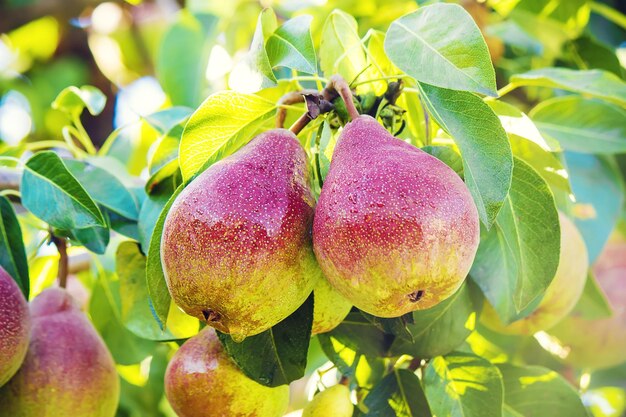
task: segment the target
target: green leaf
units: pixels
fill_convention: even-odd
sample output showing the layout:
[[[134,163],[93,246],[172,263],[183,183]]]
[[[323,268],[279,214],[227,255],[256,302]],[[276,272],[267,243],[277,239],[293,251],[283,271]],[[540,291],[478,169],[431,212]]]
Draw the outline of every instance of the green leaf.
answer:
[[[177,126],[182,125],[182,127],[193,112],[192,108],[181,106],[175,106],[151,114],[143,117],[143,119],[161,135],[165,135]]]
[[[237,343],[227,334],[217,332],[219,338],[229,355],[245,374],[261,384],[272,387],[287,384],[304,376],[313,319],[313,296],[310,296],[301,307],[285,319],[270,329],[260,334],[246,338],[243,342]]]
[[[426,417],[432,416],[431,412],[419,379],[415,374],[408,370],[402,369],[395,369],[377,384],[364,400],[364,404],[368,410],[365,416],[372,417],[411,417],[415,416]]]
[[[471,93],[443,89],[424,84],[419,84],[423,99],[436,121],[454,140],[460,150],[463,161],[465,181],[477,206],[481,221],[488,227],[493,223],[504,202],[510,187],[513,168],[511,148],[506,134],[497,116],[480,98]]]
[[[163,88],[174,105],[196,107],[202,97],[203,83],[207,60],[202,58],[208,58],[206,49],[207,43],[207,36],[202,24],[194,15],[183,9],[176,17],[173,23],[164,34],[156,57],[156,74]],[[217,18],[213,17],[214,24],[218,23]]]
[[[497,97],[496,88],[495,73],[485,41],[478,27],[470,15],[460,5],[440,3],[423,7],[392,22],[387,32],[385,42],[385,50],[393,63],[399,68],[418,81],[439,87],[478,93]]]
[[[513,85],[520,86],[533,86],[546,87],[567,90],[589,96],[603,99],[619,105],[626,105],[626,83],[621,79],[612,73],[600,70],[576,70],[565,68],[542,68],[524,73],[513,75],[510,81]]]
[[[86,162],[75,160],[64,160],[65,165],[69,171],[81,184],[95,201],[110,210],[128,219],[134,220],[138,220],[138,203],[133,195],[122,183],[117,177],[106,170]]]
[[[391,355],[408,354],[412,356],[425,359],[449,353],[463,343],[463,342],[475,328],[478,314],[482,308],[483,300],[480,290],[473,283],[465,283],[455,294],[430,309],[412,312],[413,322],[407,325],[409,331],[413,338],[412,342],[399,338],[395,339],[391,348]]]
[[[515,107],[502,101],[490,100],[488,104],[498,116],[509,137],[512,151],[515,156],[522,159],[534,168],[550,184],[570,193],[571,189],[567,175],[562,162],[551,152],[560,150],[560,145],[554,140],[547,141],[541,134],[531,119],[525,114]]]
[[[597,100],[586,99],[579,96],[568,96],[554,98],[541,103],[530,112],[531,117],[543,135],[550,137],[558,141],[564,149],[584,153],[621,153],[626,152],[626,110],[614,105]]]
[[[436,357],[429,364],[425,370],[423,380],[426,396],[434,414],[439,417],[498,417],[502,416],[503,392],[503,387],[501,375],[497,368],[485,359],[468,353],[456,352],[449,355]]]
[[[588,252],[590,265],[592,264],[600,253],[619,219],[624,201],[624,193],[618,168],[607,157],[569,152],[565,152],[565,159],[574,195],[576,199],[574,221],[584,239]]]
[[[161,211],[151,234],[146,265],[146,275],[148,292],[150,297],[152,307],[162,329],[166,328],[169,310],[172,302],[165,278],[161,261],[160,250],[161,241],[164,224],[168,213],[178,194],[185,188],[181,185],[169,199]]]
[[[233,69],[229,78],[229,87],[243,93],[254,93],[262,89],[277,85],[277,80],[273,72],[269,57],[265,45],[265,40],[275,29],[277,25],[277,20],[274,11],[270,8],[266,8],[260,13],[250,48],[247,54]]]
[[[75,229],[70,232],[72,237],[91,251],[98,254],[104,254],[108,245],[110,237],[110,233],[108,225],[106,226],[108,227],[96,226],[79,229]]]
[[[28,301],[30,289],[28,265],[23,241],[22,232],[18,219],[10,201],[5,196],[0,196],[0,267],[4,269],[16,282]]]
[[[143,339],[135,335],[122,324],[119,315],[119,282],[109,282],[108,277],[100,276],[92,291],[89,308],[91,320],[106,344],[117,365],[130,365],[137,364],[152,354],[156,346],[155,342]]]
[[[107,225],[102,213],[86,191],[72,174],[68,170],[64,163],[58,155],[51,151],[45,151],[36,154],[27,161],[23,174],[21,183],[22,197],[22,203],[33,214],[53,227],[66,230],[77,229],[83,229],[95,226],[100,227],[106,227]]]
[[[498,367],[502,375],[504,386],[504,402],[510,410],[522,416],[545,417],[563,416],[574,417],[587,417],[586,411],[576,390],[560,376],[555,372],[546,368],[535,366],[528,366],[522,367],[509,364],[500,364]]]
[[[479,286],[504,323],[509,323],[522,316],[518,315],[543,293],[552,281],[559,263],[560,243],[560,229],[558,215],[553,196],[547,184],[534,169],[521,160],[516,158],[510,192],[493,228],[487,233],[483,234],[470,275]]]
[[[358,26],[356,20],[350,15],[340,10],[335,9],[328,16],[322,29],[321,41],[319,50],[320,64],[324,76],[329,77],[335,74],[339,74],[345,78],[348,82],[352,82],[367,66],[367,62],[365,52],[358,31]]]
[[[148,253],[150,243],[153,231],[156,225],[160,215],[171,196],[158,195],[156,196],[149,196],[143,201],[139,215],[138,224],[139,241],[143,252]]]
[[[182,136],[179,152],[179,161],[184,180],[188,181],[203,168],[233,153],[250,140],[252,135],[260,126],[264,122],[274,115],[276,104],[259,96],[239,93],[231,91],[223,91],[211,95],[196,111],[188,121]]]
[[[155,175],[159,171],[168,166],[170,171],[174,170],[178,168],[178,153],[182,134],[184,130],[184,126],[179,124],[173,127],[162,136],[152,145],[148,164],[148,168],[151,175]]]
[[[461,157],[455,150],[450,147],[446,146],[426,146],[420,149],[428,153],[443,162],[451,168],[463,179],[463,162]]]
[[[271,34],[265,46],[265,49],[272,67],[284,67],[311,74],[317,73],[317,62],[315,50],[311,34],[311,28],[312,16],[308,15],[301,15],[288,20]]]
[[[598,40],[590,34],[585,34],[571,43],[572,49],[572,56],[571,60],[581,59],[589,69],[598,69],[608,71],[621,78],[623,71],[620,62],[613,48]]]
[[[87,85],[79,88],[74,86],[67,87],[60,92],[52,104],[52,108],[63,111],[71,117],[78,117],[86,107],[91,115],[96,116],[102,112],[106,103],[106,97],[98,88]]]
[[[376,326],[359,311],[351,311],[341,324],[332,331],[318,335],[318,337],[323,348],[328,341],[332,344],[340,344],[368,357],[375,357],[388,356],[390,348],[394,338],[393,335],[386,334]]]
[[[170,313],[167,330],[162,331],[153,315],[150,307],[148,290],[146,284],[146,257],[141,253],[138,243],[127,241],[120,244],[116,252],[115,264],[119,282],[121,306],[120,312],[121,320],[125,327],[138,336],[145,339],[163,341],[188,338],[198,333],[199,324],[198,320],[181,312],[175,317]]]
[[[569,315],[580,317],[589,320],[593,320],[611,317],[613,313],[610,305],[605,295],[600,288],[592,272],[590,271],[587,278],[583,292],[575,307]]]

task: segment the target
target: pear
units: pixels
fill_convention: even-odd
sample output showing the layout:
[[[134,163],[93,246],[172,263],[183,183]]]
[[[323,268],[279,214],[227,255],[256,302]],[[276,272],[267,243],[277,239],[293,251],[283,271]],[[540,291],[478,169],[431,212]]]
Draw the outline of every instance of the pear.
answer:
[[[312,335],[323,333],[333,330],[344,320],[351,310],[352,304],[348,301],[329,284],[326,279],[321,278],[314,289],[314,313],[312,329]]]
[[[27,354],[22,366],[12,379],[0,389],[0,408],[7,416],[18,417],[54,417],[58,416],[85,417],[111,417],[115,416],[118,403],[120,386],[114,362],[103,341],[78,305],[63,288],[50,288],[45,290],[31,302],[32,331]]]
[[[538,305],[531,314],[508,325],[503,324],[492,306],[486,302],[481,316],[482,324],[495,331],[506,334],[531,335],[539,331],[549,329],[558,323],[571,312],[582,294],[586,282],[589,265],[586,245],[578,229],[570,219],[563,214],[559,213],[561,235],[560,260],[555,276]]]
[[[430,308],[455,293],[468,274],[479,244],[479,223],[478,214],[468,189],[459,176],[443,162],[405,142],[393,137],[373,117],[361,115],[349,122],[339,136],[328,173],[317,205],[313,228],[314,250],[325,277],[346,299],[365,312],[381,317],[397,317],[412,311]]]
[[[175,200],[165,221],[161,245],[161,257],[168,288],[176,304],[188,314],[194,316],[239,341],[267,330],[295,311],[308,297],[321,274],[313,253],[310,234],[315,202],[310,189],[307,157],[296,136],[288,130],[276,129],[259,135],[234,154],[212,165],[188,185]]]
[[[612,367],[626,362],[626,239],[615,232],[593,266],[593,271],[598,285],[608,301],[612,311],[612,316],[598,319],[591,319],[583,317],[580,313],[575,311],[550,330],[549,334],[555,337],[559,341],[563,348],[560,355],[567,363],[583,369],[599,369]]]
[[[167,368],[165,376],[165,394],[172,407],[179,417],[281,417],[287,409],[289,401],[289,389],[287,385],[272,388],[261,385],[244,375],[225,352],[214,330],[206,326],[195,336],[187,340],[174,355]]]
[[[27,351],[31,326],[31,321],[26,300],[13,278],[0,266],[0,386],[4,385],[18,370],[24,359]]]
[[[324,417],[328,416],[339,417],[351,417],[355,408],[350,399],[350,392],[347,386],[339,384],[331,387],[317,394],[307,406],[303,409],[302,417]]]

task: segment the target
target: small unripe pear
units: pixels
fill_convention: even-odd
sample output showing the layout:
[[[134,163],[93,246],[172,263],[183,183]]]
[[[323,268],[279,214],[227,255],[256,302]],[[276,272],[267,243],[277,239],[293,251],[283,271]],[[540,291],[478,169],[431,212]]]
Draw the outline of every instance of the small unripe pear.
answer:
[[[78,305],[63,288],[50,288],[45,290],[31,302],[32,331],[27,354],[22,366],[12,379],[0,389],[0,409],[6,416],[17,417],[113,417],[116,413],[119,395],[119,381],[114,362],[103,341]]]
[[[281,417],[287,409],[289,401],[289,389],[287,385],[272,388],[264,386],[247,377],[228,356],[213,329],[206,327],[195,336],[187,340],[174,355],[167,368],[165,378],[165,392],[170,404],[179,417]]]
[[[594,265],[593,270],[598,285],[606,297],[612,310],[612,316],[600,319],[588,319],[576,314],[572,313],[549,331],[549,334],[556,337],[565,349],[565,362],[579,368],[594,369],[607,368],[626,362],[626,239],[618,234],[614,234],[603,250]]]
[[[256,137],[234,154],[212,165],[188,185],[176,198],[165,220],[161,244],[161,256],[168,288],[176,304],[187,313],[232,336],[237,341],[267,330],[291,314],[307,299],[322,274],[313,254],[310,229],[313,219],[315,201],[310,189],[307,156],[295,135],[288,130],[274,129]]]
[[[327,389],[317,394],[307,406],[303,409],[302,417],[325,417],[329,416],[338,417],[351,417],[353,414],[354,406],[350,399],[350,390],[344,385],[338,384]]]
[[[0,386],[4,385],[17,371],[22,363],[26,355],[31,327],[31,321],[27,303],[17,284],[1,266],[0,269]]]
[[[372,117],[361,115],[347,124],[338,138],[329,171],[324,183],[316,209],[313,228],[313,241],[315,254],[325,276],[333,287],[360,310],[381,317],[397,317],[412,311],[430,308],[454,294],[465,280],[474,259],[479,244],[479,221],[477,209],[466,185],[454,171],[435,157],[393,136]]]
[[[554,278],[536,309],[530,315],[508,325],[504,325],[491,305],[486,302],[481,316],[482,323],[493,330],[501,333],[510,334],[531,335],[541,330],[547,330],[554,326],[571,312],[581,295],[585,285],[589,265],[587,251],[583,238],[573,222],[565,214],[559,213],[561,235],[560,258],[557,270]]]
[[[314,289],[314,314],[312,330],[312,334],[314,335],[330,331],[337,327],[346,317],[349,313],[352,306],[350,302],[345,299],[342,295],[332,288],[325,278],[321,278]]]

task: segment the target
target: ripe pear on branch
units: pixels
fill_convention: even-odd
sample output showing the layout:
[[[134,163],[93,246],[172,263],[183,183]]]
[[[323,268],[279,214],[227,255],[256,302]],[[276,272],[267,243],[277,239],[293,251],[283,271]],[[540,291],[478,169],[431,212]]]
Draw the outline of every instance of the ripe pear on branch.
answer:
[[[328,174],[325,180],[316,210],[313,229],[314,250],[319,263],[330,284],[359,309],[380,317],[397,317],[412,311],[431,307],[452,295],[461,285],[470,269],[479,243],[479,222],[477,210],[467,187],[458,175],[440,160],[393,136],[372,117],[358,114],[351,100],[345,100],[351,119],[338,138]]]
[[[31,327],[31,321],[27,302],[19,287],[9,274],[0,266],[0,387],[6,383],[18,370],[24,359],[27,351]]]
[[[261,385],[244,375],[228,356],[213,329],[206,326],[200,333],[186,341],[175,354],[168,366],[165,377],[165,394],[171,405],[179,417],[281,417],[287,409],[289,401],[289,389],[286,385],[272,388]]]
[[[32,319],[32,332],[26,357],[20,369],[10,381],[0,389],[0,410],[8,416],[26,417],[70,416],[75,417],[115,417],[118,403],[120,386],[114,361],[109,351],[91,323],[67,291],[61,288],[47,288],[30,303],[30,311]]]

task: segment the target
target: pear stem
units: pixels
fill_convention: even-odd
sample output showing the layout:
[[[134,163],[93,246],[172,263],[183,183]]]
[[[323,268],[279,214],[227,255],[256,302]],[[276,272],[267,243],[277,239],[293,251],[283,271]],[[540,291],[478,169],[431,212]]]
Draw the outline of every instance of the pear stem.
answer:
[[[62,288],[66,288],[67,283],[68,269],[67,243],[66,238],[60,238],[52,234],[51,235],[51,240],[55,245],[59,253],[58,274],[59,286]]]
[[[349,85],[344,78],[337,74],[330,77],[329,83],[326,89],[333,89],[337,92],[344,102],[349,116],[352,121],[360,116],[352,100],[352,93]]]

